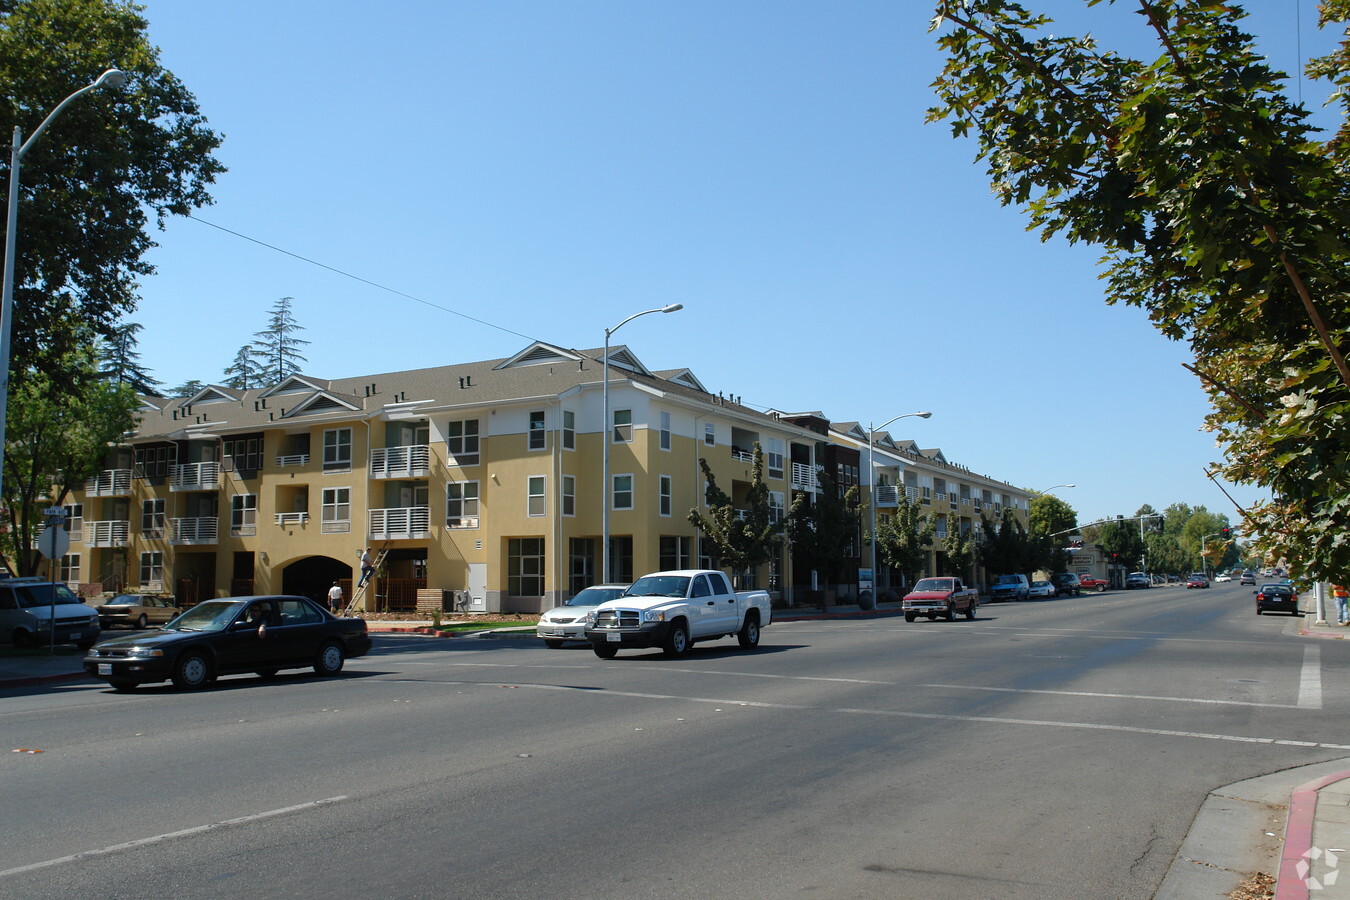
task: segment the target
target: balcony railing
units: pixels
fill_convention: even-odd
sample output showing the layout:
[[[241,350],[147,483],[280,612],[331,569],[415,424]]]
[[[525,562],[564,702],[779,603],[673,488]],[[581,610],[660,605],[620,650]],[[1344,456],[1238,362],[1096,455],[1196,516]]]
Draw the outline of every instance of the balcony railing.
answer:
[[[218,462],[201,462],[177,465],[172,467],[170,478],[170,491],[189,491],[212,490],[219,488],[219,474],[220,466]]]
[[[73,543],[81,542],[83,539],[84,518],[81,516],[67,519],[66,522],[70,541]]]
[[[912,503],[918,502],[920,495],[920,489],[916,486],[905,486],[905,498]]]
[[[308,511],[297,511],[291,512],[276,513],[275,517],[276,525],[284,527],[288,525],[305,524],[308,520]]]
[[[475,529],[479,527],[479,516],[466,516],[468,517],[448,518],[446,524],[448,528],[457,529]]]
[[[105,470],[87,479],[85,487],[86,497],[92,497],[122,496],[131,494],[131,486],[133,469],[117,469]]]
[[[369,537],[373,540],[418,539],[429,537],[430,507],[402,507],[398,508],[375,509],[369,510]]]
[[[427,477],[430,473],[430,449],[428,445],[411,445],[406,446],[379,448],[372,449],[369,464],[370,478],[417,477]]]
[[[791,476],[791,487],[795,489],[814,492],[818,490],[818,484],[815,465],[793,462]]]
[[[206,545],[218,543],[219,521],[218,517],[171,518],[172,532],[171,543],[178,545]]]
[[[83,529],[85,544],[90,547],[125,547],[129,545],[130,520],[108,520],[106,521],[85,521]]]
[[[894,485],[877,485],[874,489],[876,500],[876,506],[879,508],[894,508],[898,506],[899,487]]]
[[[307,465],[310,459],[310,454],[306,453],[299,454],[279,455],[276,459],[278,467],[295,467]]]
[[[735,447],[730,450],[733,461],[734,460],[742,462],[752,463],[754,458],[753,452]]]
[[[349,533],[351,530],[351,523],[350,519],[336,519],[326,518],[321,521],[321,533],[327,534],[332,533]]]

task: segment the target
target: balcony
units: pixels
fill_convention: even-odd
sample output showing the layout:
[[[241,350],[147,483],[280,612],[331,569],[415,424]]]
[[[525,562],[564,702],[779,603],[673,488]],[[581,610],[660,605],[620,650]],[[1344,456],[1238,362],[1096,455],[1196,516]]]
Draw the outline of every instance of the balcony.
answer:
[[[219,489],[219,478],[220,464],[216,462],[201,462],[188,464],[176,465],[171,468],[170,491],[191,491],[214,490]]]
[[[298,453],[300,454],[279,455],[276,459],[277,466],[281,468],[292,467],[301,467],[309,464],[310,454],[306,453]]]
[[[412,507],[375,509],[369,510],[369,536],[371,540],[422,539],[430,537],[430,508],[424,507]]]
[[[275,521],[278,526],[283,527],[294,525],[302,525],[308,522],[308,511],[299,511],[297,512],[291,512],[277,513],[275,516]]]
[[[175,545],[210,545],[218,543],[219,517],[171,518],[171,543]]]
[[[479,516],[466,516],[468,517],[447,518],[447,528],[456,529],[475,529],[479,527]]]
[[[752,451],[746,450],[733,446],[730,451],[732,460],[748,463],[753,463],[754,455]]]
[[[899,487],[892,485],[879,485],[874,488],[877,508],[898,508]]]
[[[814,492],[818,491],[818,483],[816,475],[816,467],[812,465],[794,462],[791,471],[791,485],[792,489]]]
[[[108,520],[106,521],[85,521],[83,530],[85,545],[89,547],[119,548],[129,546],[130,520]]]
[[[411,446],[389,447],[372,449],[369,464],[369,474],[371,478],[381,479],[390,478],[417,478],[430,476],[430,449],[428,445],[409,445]]]
[[[87,479],[85,486],[85,496],[91,498],[96,497],[125,496],[130,495],[133,470],[128,468],[105,470]]]

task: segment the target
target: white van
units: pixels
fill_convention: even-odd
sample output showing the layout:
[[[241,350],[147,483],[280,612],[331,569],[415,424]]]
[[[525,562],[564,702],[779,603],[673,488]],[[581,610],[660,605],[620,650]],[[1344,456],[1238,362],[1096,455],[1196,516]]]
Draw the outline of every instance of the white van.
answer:
[[[83,603],[64,583],[53,583],[40,578],[0,578],[0,643],[11,643],[18,647],[42,647],[52,643],[52,614],[55,613],[55,644],[74,644],[82,650],[87,650],[97,641],[101,633],[97,610]]]

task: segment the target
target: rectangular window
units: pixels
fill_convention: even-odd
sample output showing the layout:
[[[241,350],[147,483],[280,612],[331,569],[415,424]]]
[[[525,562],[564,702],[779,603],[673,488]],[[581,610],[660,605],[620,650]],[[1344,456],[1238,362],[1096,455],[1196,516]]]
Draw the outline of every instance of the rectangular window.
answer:
[[[659,441],[659,449],[669,452],[672,448],[671,427],[671,416],[669,412],[660,412]]]
[[[712,446],[716,446],[716,435],[714,423],[705,423],[705,435],[704,437],[705,445]]]
[[[704,569],[716,569],[720,564],[720,559],[716,554],[716,547],[714,543],[706,537],[701,536],[698,540],[698,544],[699,560],[698,567]]]
[[[160,499],[143,500],[141,529],[144,536],[148,538],[164,538],[166,531],[165,499]]]
[[[661,536],[659,546],[659,565],[661,570],[681,570],[690,568],[690,538],[686,536]]]
[[[596,569],[596,540],[592,538],[570,538],[569,543],[569,589],[572,594],[578,593],[584,588],[596,583],[595,573]]]
[[[575,516],[576,510],[576,500],[575,477],[570,475],[563,475],[561,478],[561,506],[562,515],[567,516]]]
[[[610,574],[605,583],[618,584],[630,584],[634,581],[633,562],[633,538],[629,535],[611,535],[610,542]]]
[[[69,585],[76,584],[80,581],[80,575],[81,555],[77,553],[63,556],[59,565],[59,579]]]
[[[452,528],[476,528],[479,523],[479,481],[468,481],[466,482],[451,482],[446,484],[446,526]]]
[[[250,476],[257,473],[262,467],[263,451],[263,440],[260,435],[225,439],[222,444],[222,470],[237,472]]]
[[[335,471],[350,470],[352,461],[352,430],[348,428],[324,430],[323,469],[327,471]]]
[[[231,534],[237,536],[244,536],[256,534],[257,494],[240,494],[232,497],[231,520]]]
[[[447,454],[452,465],[461,466],[470,466],[479,464],[480,458],[479,420],[474,420],[450,421],[447,426]]]
[[[770,521],[774,523],[780,523],[784,521],[785,517],[785,493],[769,491],[769,513]]]
[[[157,588],[163,585],[163,553],[159,551],[152,552],[141,552],[140,560],[139,584],[141,588]]]
[[[324,488],[321,497],[321,532],[326,533],[345,533],[350,531],[350,522],[351,512],[349,487]]]
[[[533,450],[541,450],[546,449],[545,412],[541,410],[529,412],[528,439],[528,449]]]
[[[570,410],[562,410],[562,445],[564,450],[575,450],[576,433],[575,432],[575,412]]]
[[[629,474],[612,476],[613,492],[613,499],[612,510],[629,510],[633,508],[633,476]]]
[[[660,475],[658,480],[659,486],[659,515],[666,517],[672,516],[673,501],[672,499],[673,487],[673,481],[670,475]]]
[[[544,582],[545,543],[543,538],[513,538],[508,540],[508,595],[516,597],[541,597],[545,591]]]
[[[612,426],[612,442],[617,443],[627,443],[633,440],[632,413],[630,409],[612,410],[613,421]]]
[[[177,457],[176,446],[160,446],[136,447],[135,452],[135,474],[141,478],[157,481],[167,478],[171,468],[176,463]]]
[[[768,438],[765,453],[766,468],[768,477],[779,478],[784,477],[784,441],[780,438]]]
[[[546,512],[546,476],[529,476],[527,480],[527,515],[533,517],[545,516]]]

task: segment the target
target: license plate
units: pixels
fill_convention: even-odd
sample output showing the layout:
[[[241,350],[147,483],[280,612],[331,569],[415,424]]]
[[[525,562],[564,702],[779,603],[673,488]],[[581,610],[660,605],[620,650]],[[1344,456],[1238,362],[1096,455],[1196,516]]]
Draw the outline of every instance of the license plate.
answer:
[[[606,635],[606,640],[609,642],[621,642],[622,638],[622,635],[618,633],[610,633]]]
[[[101,663],[97,665],[97,673],[100,675],[112,675],[112,668],[111,664],[105,663]]]
[[[81,632],[71,632],[68,637],[72,640],[76,640],[82,637]]]

